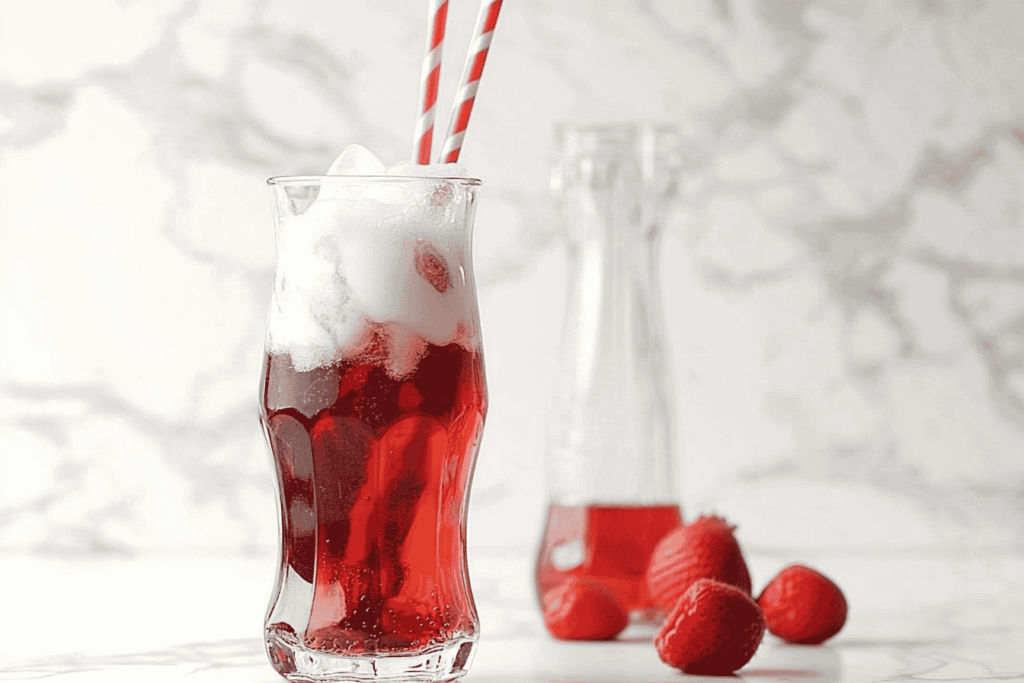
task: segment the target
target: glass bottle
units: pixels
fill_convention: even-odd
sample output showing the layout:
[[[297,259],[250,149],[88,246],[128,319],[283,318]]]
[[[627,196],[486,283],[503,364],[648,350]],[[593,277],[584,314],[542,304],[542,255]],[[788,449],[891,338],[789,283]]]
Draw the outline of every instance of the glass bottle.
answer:
[[[547,431],[546,482],[549,508],[535,572],[538,598],[573,575],[594,578],[609,587],[630,614],[632,623],[653,623],[660,617],[646,586],[646,569],[653,546],[682,520],[676,495],[671,440],[672,409],[664,345],[658,275],[659,240],[664,218],[674,196],[680,173],[680,137],[672,126],[629,124],[591,127],[561,126],[557,133],[557,155],[551,175],[557,210],[567,233],[569,280],[565,319]]]

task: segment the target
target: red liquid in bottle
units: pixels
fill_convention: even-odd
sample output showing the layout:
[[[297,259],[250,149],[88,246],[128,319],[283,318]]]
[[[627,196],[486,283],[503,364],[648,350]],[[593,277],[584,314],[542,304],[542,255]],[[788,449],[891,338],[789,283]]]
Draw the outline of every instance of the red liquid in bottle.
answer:
[[[646,581],[646,570],[654,547],[670,531],[682,523],[679,505],[600,505],[572,506],[550,505],[536,570],[537,593],[539,598],[572,576],[591,578],[599,581],[611,590],[635,621],[655,620],[658,609],[650,597]]]
[[[456,344],[441,347],[429,345],[412,374],[396,380],[381,363],[370,360],[345,361],[306,372],[296,372],[288,356],[268,356],[265,360],[261,416],[277,469],[282,521],[282,563],[267,623],[268,648],[275,667],[283,674],[294,670],[294,647],[341,654],[409,652],[475,635],[478,619],[466,575],[464,509],[486,406],[486,392],[480,355]],[[473,644],[466,643],[464,657],[468,657]]]

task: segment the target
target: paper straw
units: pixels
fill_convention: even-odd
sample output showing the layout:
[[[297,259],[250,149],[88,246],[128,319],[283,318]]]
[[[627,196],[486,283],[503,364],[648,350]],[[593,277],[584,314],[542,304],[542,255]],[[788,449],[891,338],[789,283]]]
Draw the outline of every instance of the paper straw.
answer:
[[[440,158],[441,163],[452,163],[458,160],[469,119],[501,6],[503,0],[482,0],[472,42],[467,56],[460,87],[457,94],[448,131],[443,143]]]
[[[426,165],[430,163],[436,104],[441,64],[442,49],[448,10],[448,0],[429,0],[428,29],[426,52],[421,73],[420,110],[415,129],[413,158],[416,163]]]

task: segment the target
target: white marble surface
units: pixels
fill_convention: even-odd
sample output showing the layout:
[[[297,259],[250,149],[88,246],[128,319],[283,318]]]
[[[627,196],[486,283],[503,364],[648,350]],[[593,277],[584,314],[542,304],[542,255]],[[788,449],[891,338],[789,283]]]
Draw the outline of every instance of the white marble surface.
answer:
[[[43,680],[68,683],[172,680],[265,683],[283,680],[268,665],[259,637],[264,606],[272,576],[272,558],[41,559],[37,557],[0,560],[7,590],[0,627],[0,680]],[[824,646],[790,646],[768,635],[751,662],[737,673],[745,681],[1024,681],[1024,560],[1017,555],[855,554],[818,553],[803,557],[831,574],[844,589],[851,608],[846,628]],[[482,640],[466,683],[530,681],[611,681],[656,682],[699,679],[685,676],[660,662],[648,635],[627,632],[619,643],[564,643],[548,638],[534,609],[481,601]],[[777,556],[749,555],[755,592],[788,561]],[[511,562],[474,557],[474,571],[507,576],[527,571],[528,561]]]
[[[528,570],[511,578],[486,568],[524,561],[535,549],[543,515],[543,426],[561,320],[565,270],[562,235],[550,216],[546,176],[555,121],[662,120],[680,125],[691,150],[682,211],[665,229],[662,281],[677,406],[678,489],[687,518],[712,509],[737,523],[745,549],[795,561],[811,551],[908,561],[923,578],[957,594],[945,564],[991,557],[1004,569],[1019,567],[1024,541],[1024,232],[1021,220],[1024,156],[1024,3],[1014,0],[559,0],[509,0],[502,14],[462,159],[484,181],[475,248],[491,404],[471,501],[470,551],[485,567],[474,575],[480,602],[501,608],[511,634],[532,615]],[[324,170],[345,143],[362,141],[390,163],[410,154],[423,36],[423,3],[308,0],[37,0],[0,4],[0,553],[102,562],[109,557],[266,556],[276,543],[271,471],[256,422],[255,395],[275,255],[265,177]],[[944,677],[942,653],[954,673],[976,661],[1014,671],[957,621],[960,602],[875,613],[846,649],[836,641],[845,670],[871,653],[892,676]],[[477,3],[453,0],[440,101],[450,103]],[[230,650],[252,627],[136,646],[130,652],[159,652],[171,642],[207,642]],[[142,572],[128,581],[146,599],[176,610]],[[114,593],[54,606],[128,609]],[[1008,630],[1021,633],[1000,599],[989,599]],[[128,624],[116,637],[144,637]]]

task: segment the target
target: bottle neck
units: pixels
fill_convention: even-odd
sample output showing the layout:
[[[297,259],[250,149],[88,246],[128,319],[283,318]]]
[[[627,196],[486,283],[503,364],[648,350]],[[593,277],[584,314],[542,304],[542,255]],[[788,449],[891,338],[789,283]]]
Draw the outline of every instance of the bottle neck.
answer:
[[[671,433],[672,409],[664,344],[658,272],[658,248],[665,203],[672,193],[661,191],[636,155],[619,153],[577,157],[562,162],[556,187],[560,214],[567,233],[569,286],[556,388],[548,432],[548,489],[552,502],[565,505],[600,504],[675,504]]]

